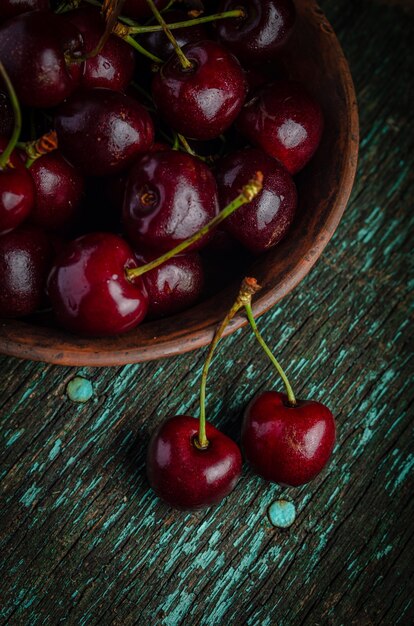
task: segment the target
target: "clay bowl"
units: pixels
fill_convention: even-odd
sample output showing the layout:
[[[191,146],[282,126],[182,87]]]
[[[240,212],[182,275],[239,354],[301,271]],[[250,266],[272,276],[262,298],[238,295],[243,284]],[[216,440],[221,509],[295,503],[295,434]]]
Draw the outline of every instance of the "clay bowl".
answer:
[[[259,315],[268,310],[294,288],[311,269],[332,236],[343,214],[352,188],[356,167],[358,148],[358,112],[353,84],[348,65],[332,28],[315,2],[308,0],[296,0],[298,23],[295,33],[284,56],[284,62],[291,76],[304,84],[322,104],[326,120],[323,142],[314,158],[297,180],[301,202],[298,216],[286,240],[274,249],[254,261],[248,273],[256,278],[263,287],[254,304],[255,315]],[[242,277],[241,275],[227,287],[186,312],[160,321],[147,322],[128,334],[114,338],[94,339],[76,337],[54,327],[47,327],[23,321],[5,320],[0,321],[0,353],[30,359],[66,365],[112,366],[155,359],[180,354],[206,345],[211,339],[217,323],[223,318],[238,290]],[[227,332],[231,333],[245,324],[245,319],[240,315],[234,319]]]

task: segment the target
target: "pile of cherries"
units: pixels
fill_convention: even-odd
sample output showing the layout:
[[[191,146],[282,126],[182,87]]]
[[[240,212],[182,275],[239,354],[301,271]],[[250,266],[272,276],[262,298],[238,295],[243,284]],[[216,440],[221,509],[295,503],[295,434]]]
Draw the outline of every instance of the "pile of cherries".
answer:
[[[294,175],[306,165],[318,147],[323,129],[322,109],[301,85],[283,78],[271,81],[271,71],[295,25],[295,8],[292,0],[226,0],[202,3],[191,0],[173,3],[166,0],[55,0],[1,0],[0,9],[0,317],[22,318],[50,310],[58,324],[71,332],[92,336],[116,335],[132,329],[148,316],[155,318],[179,312],[199,300],[204,291],[210,264],[218,261],[220,274],[229,257],[256,255],[278,244],[289,230],[298,203]],[[260,180],[260,190],[244,192],[250,181]]]

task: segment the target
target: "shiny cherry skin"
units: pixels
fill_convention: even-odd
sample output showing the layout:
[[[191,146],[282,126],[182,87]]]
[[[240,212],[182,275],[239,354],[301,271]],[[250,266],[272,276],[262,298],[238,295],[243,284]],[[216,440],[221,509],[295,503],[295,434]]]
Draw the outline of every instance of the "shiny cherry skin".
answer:
[[[60,103],[71,94],[78,85],[81,73],[81,64],[66,61],[67,54],[78,58],[83,52],[83,39],[77,28],[61,16],[48,11],[35,11],[20,15],[8,21],[0,26],[0,56],[13,84],[21,104],[33,107],[50,108]]]
[[[200,256],[196,253],[189,253],[176,256],[154,269],[146,273],[142,277],[149,298],[149,317],[156,319],[172,315],[189,308],[200,298],[204,285],[204,273],[203,266]],[[139,265],[144,264],[152,259],[147,256],[138,258]]]
[[[0,168],[0,235],[4,234],[18,227],[29,215],[33,209],[35,197],[35,192],[33,180],[29,172],[24,166],[23,153],[19,150],[14,150],[7,166],[2,171]],[[7,146],[8,140],[2,137],[0,139],[0,155]]]
[[[170,150],[147,154],[137,161],[129,172],[124,199],[123,214],[124,227],[128,237],[136,246],[138,251],[149,250],[159,253],[168,251],[194,234],[218,214],[218,202],[216,181],[209,168],[199,159],[188,154]],[[192,250],[202,248],[209,240],[211,236],[207,235],[193,245]]]
[[[296,406],[289,406],[286,394],[271,391],[267,391],[254,398],[245,411],[242,428],[242,445],[246,459],[254,471],[267,480],[284,485],[297,486],[307,483],[320,473],[329,460],[335,443],[336,433],[335,420],[330,410],[324,405],[316,401],[298,400]]]
[[[55,117],[55,125],[61,152],[73,165],[86,175],[93,176],[103,176],[116,173],[128,167],[138,155],[149,150],[153,142],[154,132],[152,120],[146,109],[135,100],[123,94],[105,89],[94,89],[77,93],[70,98],[59,108]]]
[[[87,60],[83,65],[83,71],[80,83],[83,88],[107,88],[116,91],[124,91],[133,77],[135,65],[135,56],[133,48],[119,37],[114,35],[110,35],[101,52]],[[92,7],[83,7],[64,14],[65,18],[77,27],[84,39],[85,52],[90,53],[96,48],[105,29],[105,23],[98,8]]]
[[[199,450],[194,442],[198,432],[198,420],[189,416],[174,416],[163,423],[153,434],[148,447],[146,468],[149,482],[156,495],[172,507],[182,510],[195,510],[205,508],[218,503],[226,497],[235,487],[241,472],[242,462],[240,450],[236,443],[207,422],[206,429],[209,446],[204,450]]]
[[[152,87],[153,99],[162,118],[178,132],[192,139],[207,140],[216,138],[229,128],[239,114],[247,94],[247,85],[242,68],[236,58],[221,45],[212,41],[206,40],[202,42],[191,43],[183,47],[183,52],[193,65],[192,69],[183,69],[177,56],[173,54],[153,78]]]
[[[49,231],[64,233],[71,229],[75,222],[80,208],[84,193],[84,178],[74,167],[65,160],[58,149],[36,159],[30,168],[30,172],[34,182],[35,190],[35,199],[34,206],[31,216],[31,222]]]
[[[167,60],[174,52],[173,47],[163,31],[156,32],[140,35],[139,41],[145,48],[163,60]],[[173,30],[173,34],[180,48],[192,42],[198,42],[209,38],[207,28],[202,24],[191,26]],[[174,9],[163,14],[167,23],[183,22],[190,19],[186,11],[178,9]],[[150,24],[157,24],[154,20]]]
[[[0,236],[0,272],[1,276],[0,303],[0,317],[23,317],[34,313],[41,305],[44,299],[46,279],[52,261],[53,251],[50,240],[42,230],[24,225],[23,226],[7,234]]]
[[[56,258],[48,279],[47,290],[53,309],[58,321],[65,329],[79,334],[93,336],[108,336],[123,333],[137,326],[145,317],[148,307],[148,299],[141,279],[136,279],[131,283],[126,277],[124,269],[137,266],[133,252],[127,243],[119,236],[109,233],[91,233],[78,238],[67,244],[61,254]]]
[[[264,174],[263,189],[249,204],[243,206],[227,219],[223,224],[229,233],[251,251],[255,253],[261,253],[280,242],[285,236],[292,223],[297,206],[297,193],[295,184],[290,174],[277,162],[262,151],[254,148],[246,148],[224,157],[217,165],[217,180],[221,208],[225,207],[237,194],[246,180],[250,180],[258,170]]]
[[[13,112],[8,95],[4,91],[0,91],[0,137],[10,137],[13,131],[14,123],[14,117]]]
[[[125,15],[135,20],[140,20],[151,17],[152,13],[151,9],[148,4],[146,0],[125,0],[124,4],[122,8],[122,15]],[[159,10],[163,9],[168,5],[169,0],[154,0],[155,4]]]
[[[223,0],[219,7],[219,12],[243,8],[245,15],[239,18],[220,20],[216,23],[218,36],[221,41],[241,62],[249,64],[271,60],[277,56],[281,48],[287,41],[293,29],[296,15],[294,4],[292,0]]]
[[[291,174],[295,174],[305,166],[318,148],[322,135],[324,123],[321,107],[302,85],[289,81],[280,81],[260,91],[249,100],[244,107],[238,119],[237,126],[241,133],[255,145],[261,148],[271,156],[280,161]]]
[[[0,4],[0,21],[6,20],[26,12],[41,10],[46,10],[50,8],[49,0],[2,0]]]

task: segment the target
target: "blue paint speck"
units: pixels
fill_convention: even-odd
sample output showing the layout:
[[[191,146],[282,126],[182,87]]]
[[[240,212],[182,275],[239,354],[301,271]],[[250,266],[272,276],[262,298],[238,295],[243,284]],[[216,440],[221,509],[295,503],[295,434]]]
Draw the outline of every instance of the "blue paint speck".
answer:
[[[54,460],[59,453],[60,451],[62,442],[61,439],[57,439],[54,444],[51,450],[50,451],[48,456],[50,460]]]
[[[92,398],[93,394],[93,388],[92,384],[89,380],[79,376],[76,376],[69,382],[66,389],[68,397],[74,402],[80,403],[84,403],[88,401]]]
[[[295,504],[286,500],[277,500],[272,503],[269,507],[268,512],[268,516],[270,521],[273,526],[280,528],[287,528],[291,526],[295,520],[296,514]]]
[[[37,485],[33,484],[23,495],[20,500],[20,502],[26,506],[28,508],[32,506],[35,501],[38,494],[41,490],[42,489],[35,486]]]

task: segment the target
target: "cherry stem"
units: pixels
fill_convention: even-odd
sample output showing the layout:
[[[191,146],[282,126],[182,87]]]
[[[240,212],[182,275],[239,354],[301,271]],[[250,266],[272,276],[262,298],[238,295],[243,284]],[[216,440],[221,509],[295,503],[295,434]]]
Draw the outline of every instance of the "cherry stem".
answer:
[[[222,19],[244,17],[245,13],[241,8],[220,13],[218,13],[211,15],[201,17],[167,24],[168,28],[171,30],[194,26],[200,24],[212,22]],[[129,29],[130,34],[138,34],[154,32],[158,32],[165,29],[161,25],[137,26],[131,26]]]
[[[245,302],[244,305],[248,320],[257,340],[281,377],[285,387],[289,403],[291,406],[295,406],[297,402],[291,386],[285,373],[258,330],[251,306],[251,299]]]
[[[28,158],[26,166],[29,167],[40,157],[45,155],[57,149],[58,145],[57,134],[53,129],[39,138],[32,141],[23,142],[16,144],[26,152]]]
[[[260,288],[255,279],[245,278],[242,283],[239,293],[234,303],[217,329],[210,345],[202,371],[200,387],[200,411],[198,436],[196,442],[196,446],[200,449],[206,449],[209,444],[206,434],[206,418],[205,411],[206,389],[207,380],[209,368],[217,345],[223,335],[225,330],[230,322],[241,308],[245,307],[245,302],[250,300],[251,298]]]
[[[4,169],[7,165],[11,155],[16,146],[21,132],[22,122],[22,116],[18,98],[10,79],[2,62],[0,60],[0,74],[6,86],[12,107],[14,116],[14,126],[13,131],[5,150],[0,157],[0,170]]]
[[[146,0],[154,15],[159,24],[172,45],[177,55],[184,70],[188,70],[192,69],[193,65],[185,55],[178,44],[175,38],[171,32],[168,26],[163,17],[157,8],[153,0]]]
[[[122,38],[126,42],[133,47],[136,51],[145,56],[158,65],[162,64],[163,60],[150,52],[138,43],[132,36],[128,35],[121,35],[119,29],[118,30],[119,22],[116,28],[115,27],[114,33]]]
[[[240,207],[252,201],[258,194],[261,190],[263,185],[263,173],[257,172],[254,178],[247,183],[243,188],[240,194],[215,217],[192,236],[158,258],[145,265],[134,268],[126,268],[125,271],[127,279],[132,280],[156,268],[175,256],[187,249],[203,237],[222,222]]]

